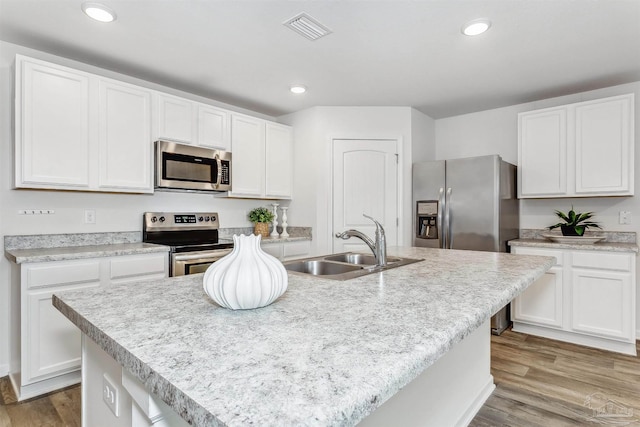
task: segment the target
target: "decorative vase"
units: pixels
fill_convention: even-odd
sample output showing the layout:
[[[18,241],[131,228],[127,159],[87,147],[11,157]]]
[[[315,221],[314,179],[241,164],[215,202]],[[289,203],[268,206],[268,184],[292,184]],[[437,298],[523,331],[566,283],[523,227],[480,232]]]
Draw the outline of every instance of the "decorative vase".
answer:
[[[560,225],[561,231],[563,236],[582,236],[576,231],[575,227],[571,226],[566,226],[562,225],[561,227]]]
[[[270,224],[266,223],[257,222],[254,226],[254,235],[258,236],[258,235],[263,237],[265,238],[269,237],[269,225]]]
[[[204,291],[218,304],[223,307],[235,310],[242,309],[252,309],[266,306],[272,303],[286,291],[288,284],[288,279],[286,271],[283,265],[279,260],[263,251],[260,247],[261,235],[233,235],[234,247],[231,253],[211,265],[204,274],[203,283]]]

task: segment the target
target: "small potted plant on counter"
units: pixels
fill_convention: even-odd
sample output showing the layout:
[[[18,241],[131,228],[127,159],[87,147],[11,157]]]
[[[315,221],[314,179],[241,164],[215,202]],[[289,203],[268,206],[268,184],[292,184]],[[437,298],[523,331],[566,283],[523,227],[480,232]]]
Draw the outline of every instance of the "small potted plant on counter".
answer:
[[[250,211],[248,216],[250,221],[254,224],[254,235],[260,235],[264,238],[267,238],[269,235],[269,223],[273,221],[274,215],[272,211],[265,207],[258,207]]]
[[[556,224],[549,227],[550,230],[560,227],[563,236],[583,236],[585,231],[590,227],[601,228],[597,223],[588,221],[594,216],[593,212],[578,213],[574,212],[573,208],[566,214],[557,210],[555,211],[556,215],[564,221]]]

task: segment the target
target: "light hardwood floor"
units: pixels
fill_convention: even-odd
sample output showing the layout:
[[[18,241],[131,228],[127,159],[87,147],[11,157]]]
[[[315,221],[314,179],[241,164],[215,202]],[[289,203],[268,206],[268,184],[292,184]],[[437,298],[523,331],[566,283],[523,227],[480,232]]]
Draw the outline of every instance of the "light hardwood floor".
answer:
[[[502,426],[524,427],[533,426],[555,427],[570,426],[617,426],[640,427],[640,358],[608,352],[517,333],[507,330],[500,336],[492,336],[492,372],[497,388],[471,423],[471,427]],[[0,427],[25,427],[38,426],[63,427],[80,425],[80,387],[76,386],[35,399],[17,403],[7,378],[0,378]],[[597,412],[597,408],[604,408],[604,412]]]

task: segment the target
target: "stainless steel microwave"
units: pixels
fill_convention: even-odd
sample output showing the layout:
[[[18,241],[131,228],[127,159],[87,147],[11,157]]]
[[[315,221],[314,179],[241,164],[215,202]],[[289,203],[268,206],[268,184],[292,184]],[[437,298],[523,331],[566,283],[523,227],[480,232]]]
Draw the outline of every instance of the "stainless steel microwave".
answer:
[[[155,188],[159,190],[173,190],[219,192],[231,190],[231,153],[223,151],[187,145],[165,140],[155,141],[156,172],[155,177]]]

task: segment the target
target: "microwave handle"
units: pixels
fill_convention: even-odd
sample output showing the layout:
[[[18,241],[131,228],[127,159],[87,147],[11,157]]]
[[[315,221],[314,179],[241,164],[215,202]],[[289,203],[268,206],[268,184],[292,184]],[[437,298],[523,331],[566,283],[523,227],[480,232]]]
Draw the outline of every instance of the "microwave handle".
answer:
[[[218,188],[221,182],[222,176],[222,162],[219,156],[219,154],[216,154],[215,157],[217,164],[217,179],[215,184],[215,188]]]

